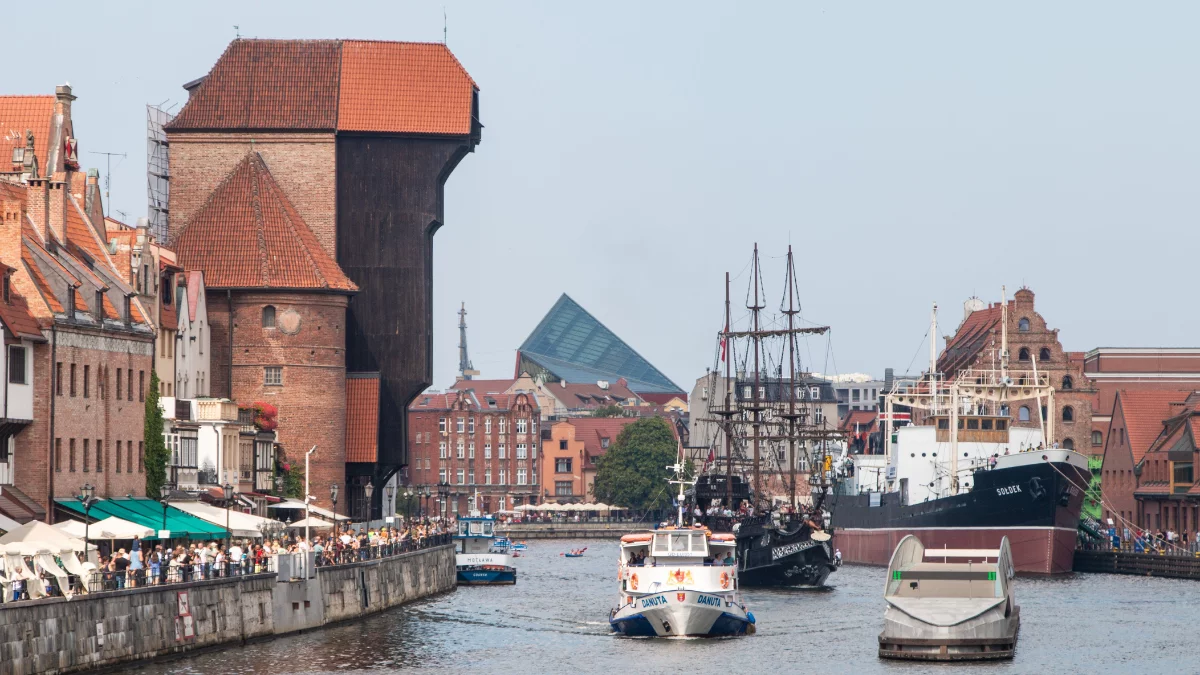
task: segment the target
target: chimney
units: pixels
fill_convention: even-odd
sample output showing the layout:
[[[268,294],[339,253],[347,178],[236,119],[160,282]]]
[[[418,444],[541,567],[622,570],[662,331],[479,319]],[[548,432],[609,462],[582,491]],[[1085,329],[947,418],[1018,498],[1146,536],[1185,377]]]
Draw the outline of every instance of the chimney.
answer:
[[[39,168],[34,150],[34,134],[32,130],[27,130],[26,135],[26,145],[22,154],[22,168],[23,180],[37,179],[39,176]]]
[[[98,170],[94,168],[87,169],[84,197],[84,210],[93,223],[103,223],[103,207],[98,182]]]
[[[890,368],[885,368],[884,386],[883,393],[890,393],[892,389],[894,381],[894,369],[889,367]]]
[[[48,149],[47,165],[45,171],[48,177],[52,177],[56,171],[78,170],[77,157],[77,152],[74,146],[72,117],[71,113],[72,103],[76,98],[72,93],[71,86],[67,83],[56,87],[56,100],[54,108],[53,126]]]
[[[72,89],[68,82],[56,87],[56,102],[54,110],[55,115],[63,115],[64,121],[69,121],[71,118],[71,104],[76,98],[72,93]]]

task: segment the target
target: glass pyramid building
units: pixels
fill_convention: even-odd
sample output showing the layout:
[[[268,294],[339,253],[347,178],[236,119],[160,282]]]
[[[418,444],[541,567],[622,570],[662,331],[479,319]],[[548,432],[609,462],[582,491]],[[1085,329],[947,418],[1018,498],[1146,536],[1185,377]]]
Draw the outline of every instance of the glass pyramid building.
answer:
[[[548,382],[565,381],[579,383],[606,380],[614,382],[623,377],[627,381],[629,389],[637,393],[682,393],[682,389],[668,378],[567,295],[563,294],[521,346],[518,355],[516,376],[525,371],[534,376],[543,375]]]

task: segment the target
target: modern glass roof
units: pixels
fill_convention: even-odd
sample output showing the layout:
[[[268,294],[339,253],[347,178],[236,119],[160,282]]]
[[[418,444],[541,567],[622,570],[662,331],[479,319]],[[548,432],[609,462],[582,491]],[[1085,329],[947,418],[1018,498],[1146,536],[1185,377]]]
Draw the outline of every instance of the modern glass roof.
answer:
[[[522,357],[532,360],[554,375],[569,382],[589,382],[604,379],[614,381],[623,376],[628,381],[630,389],[636,392],[682,392],[681,388],[668,378],[567,295],[563,294],[522,345],[520,350]]]

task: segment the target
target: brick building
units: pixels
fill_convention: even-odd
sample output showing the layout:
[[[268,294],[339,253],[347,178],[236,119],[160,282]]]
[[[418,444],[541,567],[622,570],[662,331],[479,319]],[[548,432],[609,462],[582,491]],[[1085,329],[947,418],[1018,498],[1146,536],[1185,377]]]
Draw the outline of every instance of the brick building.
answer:
[[[1055,415],[1055,438],[1047,440],[1086,454],[1099,454],[1102,448],[1094,448],[1091,443],[1091,402],[1095,392],[1083,371],[1082,354],[1065,351],[1058,337],[1058,329],[1050,329],[1045,320],[1035,309],[1034,292],[1022,287],[1007,304],[1007,335],[1010,366],[1029,371],[1035,364],[1039,373],[1047,373],[1055,389],[1054,410],[1043,410],[1044,415]],[[952,378],[965,369],[972,368],[987,370],[998,368],[1002,337],[1002,321],[1005,313],[999,302],[977,309],[968,301],[965,318],[949,338],[937,361],[937,369],[943,376]],[[1010,413],[1016,426],[1037,427],[1040,423],[1036,401],[1015,402]]]
[[[207,75],[186,85],[190,100],[165,128],[171,151],[171,225],[173,238],[209,209],[213,197],[239,170],[270,188],[279,207],[266,227],[279,232],[306,229],[304,245],[275,240],[257,249],[286,252],[282,268],[313,267],[319,248],[334,266],[316,273],[327,290],[316,292],[310,283],[297,290],[275,281],[232,299],[234,288],[208,295],[213,333],[212,394],[255,397],[288,391],[279,412],[279,437],[294,459],[316,443],[313,495],[328,506],[330,483],[341,483],[344,504],[361,504],[368,484],[379,488],[408,463],[407,405],[431,384],[432,237],[443,223],[444,184],[456,166],[480,142],[478,87],[444,44],[335,40],[236,40],[231,43]],[[346,372],[378,380],[378,390],[347,392]],[[211,289],[219,271],[198,265],[179,249],[182,266],[203,271]],[[346,419],[355,425],[353,460],[346,463]],[[257,245],[244,239],[224,242],[235,250],[252,251]],[[352,299],[335,276],[342,273],[359,289]],[[379,515],[384,489],[373,489],[371,514]],[[268,265],[267,260],[244,256],[242,269]],[[363,437],[362,423],[373,420],[376,427]],[[348,410],[348,401],[374,410]],[[230,316],[236,345],[229,346]],[[238,337],[239,330],[254,331],[257,335]]]
[[[22,387],[31,400],[27,412],[9,405],[0,433],[10,484],[0,486],[0,512],[21,521],[53,517],[53,498],[73,498],[85,482],[95,485],[97,496],[144,495],[144,400],[154,362],[155,330],[137,290],[128,284],[107,248],[107,231],[96,175],[80,173],[71,115],[72,89],[64,85],[51,97],[0,97],[0,117],[27,127],[20,160],[0,176],[0,261],[7,269],[2,304],[9,361],[7,390]],[[43,132],[50,142],[37,140]]]
[[[1130,521],[1144,527],[1134,492],[1138,489],[1141,462],[1165,428],[1164,421],[1174,416],[1188,398],[1191,392],[1180,390],[1124,390],[1115,392],[1111,418],[1104,432],[1106,440],[1101,471],[1101,484],[1103,517]]]
[[[634,418],[574,418],[552,424],[547,437],[542,440],[542,467],[541,484],[544,501],[558,503],[577,503],[594,501],[593,490],[598,459],[605,454],[624,428],[638,420]]]
[[[1156,530],[1197,533],[1200,529],[1200,483],[1197,479],[1196,467],[1200,459],[1200,393],[1193,393],[1183,400],[1172,402],[1168,417],[1162,420],[1161,430],[1138,464],[1137,482],[1134,494],[1137,499],[1137,522],[1140,527]]]
[[[412,462],[408,469],[408,483],[420,492],[429,487],[434,500],[441,502],[439,487],[449,494],[445,506],[447,514],[465,514],[472,508],[474,495],[478,494],[477,508],[487,513],[509,510],[520,504],[538,504],[539,431],[539,413],[534,396],[527,392],[508,394],[477,393],[472,389],[422,394],[408,409]],[[429,512],[438,513],[443,505],[429,505]]]
[[[260,155],[251,151],[174,235],[175,248],[185,266],[206,271],[207,288],[214,300],[207,308],[211,331],[212,361],[220,365],[213,374],[213,386],[230,392],[229,398],[244,405],[263,401],[279,408],[278,442],[295,462],[314,444],[319,449],[311,457],[311,495],[329,495],[331,484],[343,481],[346,461],[345,411],[346,389],[345,330],[347,300],[357,289],[325,251],[277,183]],[[220,468],[229,471],[241,465],[240,458],[228,458]],[[220,475],[217,483],[237,482],[234,476]],[[230,427],[237,419],[235,406]]]
[[[1096,392],[1093,398],[1092,447],[1104,447],[1110,420],[1114,412],[1114,403],[1118,391],[1193,390],[1200,389],[1200,349],[1192,348],[1098,348],[1088,351],[1083,358],[1083,370]]]

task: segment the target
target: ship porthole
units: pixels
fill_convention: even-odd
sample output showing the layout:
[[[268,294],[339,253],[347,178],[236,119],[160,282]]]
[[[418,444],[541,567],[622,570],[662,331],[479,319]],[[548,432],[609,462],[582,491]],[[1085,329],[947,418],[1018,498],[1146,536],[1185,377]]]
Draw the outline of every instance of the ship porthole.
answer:
[[[922,455],[922,457],[925,457],[926,455],[927,454],[923,452]]]

